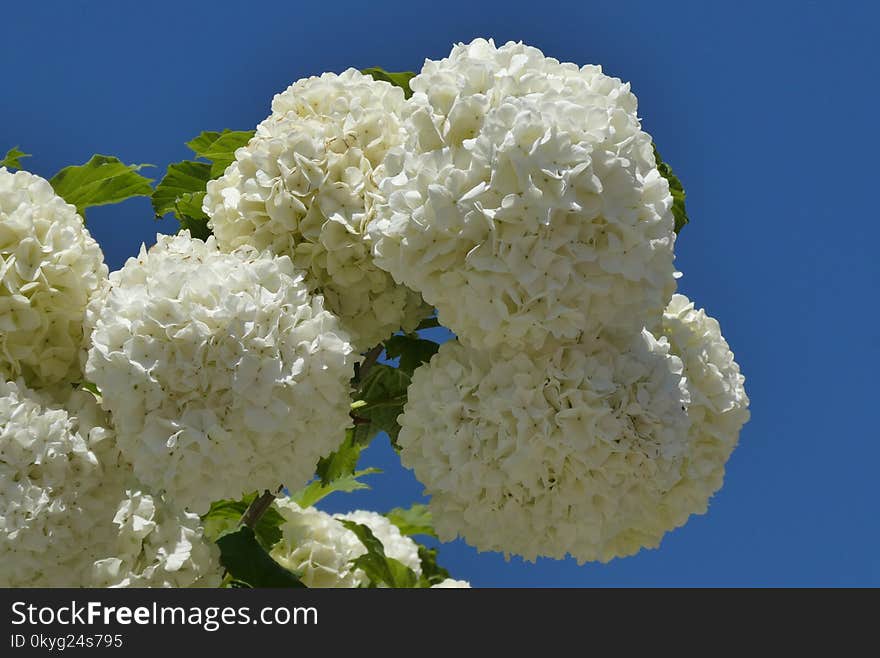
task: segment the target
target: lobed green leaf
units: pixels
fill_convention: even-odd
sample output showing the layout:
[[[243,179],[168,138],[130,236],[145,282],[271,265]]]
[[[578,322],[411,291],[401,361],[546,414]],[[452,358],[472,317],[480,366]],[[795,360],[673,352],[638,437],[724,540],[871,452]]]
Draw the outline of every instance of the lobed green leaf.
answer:
[[[437,562],[437,549],[428,548],[419,544],[418,552],[422,574],[419,580],[419,587],[430,587],[440,583],[450,577],[450,573],[445,569],[439,566]]]
[[[272,559],[257,539],[253,530],[245,525],[236,530],[222,535],[216,542],[221,551],[220,561],[233,581],[246,584],[253,588],[302,588],[306,587],[295,574],[285,569]]]
[[[65,167],[49,180],[55,192],[67,202],[75,206],[79,214],[84,216],[85,208],[117,203],[133,197],[151,195],[153,191],[151,186],[152,180],[137,173],[141,168],[153,165],[126,165],[115,157],[96,154],[86,163],[82,165]]]
[[[21,158],[31,157],[31,154],[27,154],[17,148],[19,147],[14,147],[8,151],[2,160],[0,160],[0,167],[6,167],[9,169],[21,169]]]
[[[344,442],[336,450],[326,457],[320,459],[317,466],[316,473],[323,485],[327,485],[336,480],[355,473],[360,454],[364,446],[356,442],[354,436],[354,428],[346,430]]]
[[[211,164],[193,161],[184,161],[168,165],[166,173],[153,192],[151,202],[157,219],[170,212],[174,213],[177,217],[184,216],[199,218],[206,217],[201,208],[201,200],[204,196],[207,182],[211,179]]]
[[[366,75],[370,75],[375,80],[384,81],[403,89],[405,98],[409,98],[413,95],[409,84],[411,79],[415,77],[416,73],[407,71],[403,72],[389,72],[379,67],[371,67],[362,70],[361,72]]]
[[[414,571],[395,559],[386,556],[381,542],[373,533],[368,526],[351,521],[342,520],[341,523],[355,534],[367,550],[366,553],[352,560],[352,565],[363,570],[374,586],[383,584],[393,588],[412,588],[417,585],[418,579]]]
[[[235,161],[235,151],[239,148],[246,145],[256,131],[232,131],[226,128],[222,131],[205,131],[185,144],[197,155],[195,156],[212,162],[212,178],[222,175],[228,165]]]
[[[663,161],[655,145],[653,144],[654,154],[659,173],[667,180],[673,199],[673,205],[672,210],[674,218],[674,229],[677,234],[689,221],[685,206],[685,200],[686,194],[680,180],[674,173],[671,167]]]
[[[202,518],[205,535],[210,541],[217,541],[225,534],[234,531],[239,527],[242,516],[257,496],[256,492],[246,496],[240,500],[223,500],[214,502],[207,513]],[[263,515],[256,524],[255,533],[256,538],[266,550],[270,550],[281,538],[282,534],[280,529],[285,520],[274,507],[270,507]]]
[[[438,317],[432,316],[433,317],[426,318],[421,321],[416,328],[415,331],[425,330],[426,329],[437,328],[442,326],[439,321]]]
[[[402,412],[407,398],[407,391],[411,376],[401,369],[383,364],[376,364],[371,369],[355,393],[356,400],[367,403],[354,410],[355,416],[363,422],[355,426],[354,437],[356,442],[366,446],[381,430],[387,432],[395,445],[400,429],[397,419]]]
[[[432,517],[427,505],[421,504],[414,504],[409,508],[395,508],[385,514],[386,518],[400,530],[402,534],[410,536],[422,534],[431,536],[437,539],[437,535],[433,527]]]
[[[387,357],[391,359],[400,357],[399,368],[411,377],[416,368],[429,361],[439,348],[439,344],[433,341],[422,338],[415,334],[392,335],[384,344]]]
[[[369,485],[361,481],[360,478],[369,475],[381,473],[379,468],[369,468],[343,476],[325,484],[318,478],[299,491],[291,494],[290,498],[302,508],[311,506],[334,492],[343,492],[348,493],[358,490],[370,489]]]

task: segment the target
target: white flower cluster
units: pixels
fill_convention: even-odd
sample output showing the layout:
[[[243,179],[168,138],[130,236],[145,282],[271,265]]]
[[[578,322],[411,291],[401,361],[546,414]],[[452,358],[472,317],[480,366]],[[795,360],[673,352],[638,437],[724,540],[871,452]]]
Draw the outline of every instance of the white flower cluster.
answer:
[[[404,103],[403,90],[350,69],[339,75],[331,73],[300,80],[273,99],[271,115],[257,127],[255,138],[236,152],[236,160],[220,179],[208,183],[204,206],[220,248],[229,251],[245,244],[291,257],[296,266],[306,272],[306,285],[324,295],[327,308],[337,315],[358,349],[368,349],[402,327],[411,331],[430,312],[417,293],[395,283],[391,276],[374,265],[365,228],[372,211],[377,179],[386,152],[403,141],[399,115]]]
[[[710,497],[722,486],[726,463],[737,444],[741,428],[749,419],[749,401],[744,388],[744,378],[728,344],[721,334],[719,323],[702,309],[696,311],[693,303],[685,295],[675,294],[662,318],[662,332],[669,340],[672,352],[682,359],[691,399],[689,410],[691,425],[689,436],[689,448],[682,469],[682,480],[669,492],[667,505],[673,515],[675,525],[683,524],[690,513],[698,514],[705,513]]]
[[[447,578],[439,583],[430,587],[433,588],[471,588],[470,582],[463,580],[456,580],[451,578]]]
[[[75,208],[56,195],[46,180],[25,171],[12,172],[0,167],[0,373],[8,379],[23,378],[27,385],[41,387],[80,379],[80,354],[84,347],[83,320],[86,306],[106,281],[108,273],[101,250],[85,228]]]
[[[103,405],[113,413],[120,448],[143,483],[180,506],[204,514],[213,500],[235,498],[255,489],[275,489],[281,482],[294,489],[303,486],[312,475],[317,460],[334,449],[349,423],[349,381],[353,373],[352,348],[333,315],[323,309],[321,296],[311,297],[288,257],[263,256],[250,248],[221,253],[211,237],[206,243],[184,234],[158,237],[158,243],[111,275],[110,291],[90,309],[94,329],[85,374],[103,391]]]
[[[216,548],[204,540],[198,517],[155,510],[152,497],[125,492],[125,485],[132,482],[131,467],[120,458],[108,418],[90,392],[74,391],[35,392],[22,384],[0,381],[0,587],[14,587],[177,586],[220,583],[220,570]]]
[[[104,487],[105,469],[93,449],[102,442],[113,442],[108,429],[88,422],[103,415],[99,410],[75,415],[43,393],[30,390],[24,384],[0,380],[0,587],[85,586],[89,563],[100,556],[104,542],[94,537],[96,516],[113,503],[116,487]]]
[[[479,549],[519,554],[532,561],[539,556],[561,558],[570,552],[578,561],[603,560],[637,551],[640,546],[658,541],[668,527],[660,511],[664,495],[679,481],[681,466],[687,452],[688,400],[680,359],[669,354],[669,344],[645,331],[621,346],[605,340],[559,347],[539,354],[508,353],[503,358],[459,344],[445,343],[429,364],[415,372],[398,440],[402,459],[432,495],[430,506],[437,532],[444,541],[459,535]]]
[[[605,561],[658,545],[665,533],[705,510],[710,497],[721,485],[725,465],[748,415],[743,380],[716,323],[675,293],[674,228],[670,187],[657,168],[650,136],[640,129],[636,101],[627,84],[603,74],[599,67],[561,63],[524,44],[477,41],[455,47],[447,59],[427,62],[410,84],[415,93],[403,112],[406,143],[388,152],[376,215],[369,228],[376,263],[437,307],[440,322],[457,333],[460,343],[443,345],[428,365],[416,370],[400,422],[401,459],[426,487],[436,530],[444,541],[459,536],[480,550],[496,550],[533,560],[540,556]]]
[[[659,315],[674,290],[672,198],[667,183],[657,170],[650,136],[641,129],[629,85],[603,74],[600,67],[563,64],[524,44],[509,43],[497,49],[491,40],[456,46],[446,60],[428,61],[410,84],[415,93],[404,110],[407,144],[389,152],[381,185],[382,198],[370,227],[376,263],[438,308],[439,320],[475,349],[502,345],[539,349],[548,338],[570,340],[602,328],[637,331]]]
[[[369,580],[363,571],[352,566],[351,561],[368,551],[355,534],[343,526],[340,520],[347,520],[368,526],[383,545],[386,556],[396,559],[414,571],[418,577],[422,573],[417,544],[408,537],[403,536],[397,527],[380,514],[366,511],[356,511],[348,514],[332,516],[313,507],[303,509],[290,499],[278,499],[276,504],[285,521],[281,528],[283,536],[280,542],[273,547],[271,554],[283,567],[301,574],[301,581],[311,588],[350,588],[368,585]]]
[[[117,532],[110,557],[95,561],[93,568],[93,587],[216,587],[220,585],[222,570],[219,563],[219,549],[205,539],[199,516],[173,509],[161,499],[137,490],[126,490],[112,521]]]

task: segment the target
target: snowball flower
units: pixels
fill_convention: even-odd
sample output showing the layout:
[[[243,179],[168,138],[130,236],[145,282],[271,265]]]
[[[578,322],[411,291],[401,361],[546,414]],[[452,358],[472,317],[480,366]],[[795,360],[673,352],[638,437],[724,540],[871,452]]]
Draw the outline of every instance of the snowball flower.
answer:
[[[400,422],[401,460],[425,486],[431,497],[429,505],[439,537],[445,542],[459,536],[480,550],[496,550],[533,560],[540,556],[563,558],[569,553],[580,562],[633,554],[644,546],[655,546],[678,519],[677,510],[666,510],[665,495],[679,483],[690,451],[686,408],[689,402],[680,359],[669,353],[669,344],[644,330],[633,339],[618,340],[607,338],[545,350],[541,353],[476,351],[458,343],[445,343],[427,365],[416,370]]]
[[[339,75],[329,73],[297,81],[272,101],[272,115],[258,126],[254,138],[236,153],[236,160],[220,179],[208,183],[204,206],[220,248],[228,251],[246,244],[292,257],[294,264],[307,272],[306,285],[324,294],[327,308],[337,315],[359,350],[370,348],[402,327],[411,331],[430,311],[417,294],[400,285],[372,263],[369,240],[364,230],[372,210],[377,171],[388,149],[401,143],[402,135],[399,115],[404,102],[403,90],[350,69]]]
[[[218,587],[221,581],[222,568],[219,562],[219,548],[205,539],[200,519],[196,514],[174,510],[160,499],[138,490],[126,490],[112,520],[116,528],[116,537],[111,556],[95,562],[93,569],[94,587]]]
[[[475,349],[503,345],[539,349],[549,337],[568,340],[606,328],[634,333],[660,315],[674,289],[672,199],[667,182],[657,170],[650,136],[640,129],[636,99],[627,84],[603,74],[600,67],[561,63],[528,46],[511,42],[497,49],[491,40],[456,46],[446,60],[428,61],[410,84],[414,92],[404,112],[405,146],[388,150],[374,218],[369,227],[376,264],[437,308],[440,321]]]
[[[0,167],[0,373],[11,379],[22,377],[28,386],[41,387],[80,379],[80,353],[84,346],[83,320],[86,307],[106,280],[108,272],[100,248],[84,226],[74,207],[56,195],[46,180],[25,171],[12,172]]]
[[[356,570],[349,564],[359,547],[364,548],[357,536],[330,515],[313,507],[303,509],[289,499],[278,499],[275,503],[286,522],[281,526],[283,537],[271,550],[272,557],[282,566],[299,574],[302,582],[311,588],[351,588],[366,584],[366,577],[362,571]]]
[[[73,392],[63,401],[29,389],[21,382],[0,381],[0,587],[74,587],[86,585],[91,562],[101,555],[108,537],[107,526],[101,526],[100,519],[112,516],[120,480],[112,434],[107,418],[91,394],[81,391]]]
[[[317,460],[337,447],[349,422],[349,381],[353,373],[352,349],[333,315],[324,310],[321,296],[311,297],[288,257],[265,257],[248,248],[221,254],[212,237],[205,243],[184,233],[174,236],[158,236],[158,243],[111,275],[108,295],[90,308],[90,323],[94,328],[85,374],[103,391],[103,405],[113,413],[120,448],[145,486],[193,512],[205,513],[214,499],[237,498],[256,489],[276,489],[281,483],[293,489],[303,486],[313,473]]]
[[[403,536],[398,529],[383,516],[374,512],[360,511],[332,516],[313,507],[303,509],[290,499],[278,499],[276,504],[285,521],[281,528],[284,537],[271,550],[272,557],[284,567],[299,574],[303,583],[312,588],[351,588],[369,585],[369,579],[362,570],[353,568],[351,561],[368,552],[355,533],[347,529],[339,520],[347,520],[368,526],[383,545],[386,556],[399,560],[419,576],[422,571],[416,543],[408,537]]]
[[[448,578],[430,587],[433,588],[471,588],[470,582],[463,580],[457,580],[450,578]]]
[[[682,468],[682,481],[667,494],[667,508],[678,511],[677,524],[685,523],[688,515],[705,513],[710,498],[722,486],[726,463],[737,444],[741,428],[749,419],[749,401],[744,388],[744,378],[728,344],[721,334],[719,323],[702,309],[696,310],[693,303],[684,295],[675,294],[662,317],[662,334],[668,338],[672,352],[681,358],[691,399],[689,414],[691,419],[690,448]]]

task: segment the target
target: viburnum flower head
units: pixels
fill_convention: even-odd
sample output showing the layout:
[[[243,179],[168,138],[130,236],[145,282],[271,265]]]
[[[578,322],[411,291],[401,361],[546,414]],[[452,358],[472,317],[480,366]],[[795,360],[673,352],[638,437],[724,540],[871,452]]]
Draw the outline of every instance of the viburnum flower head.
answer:
[[[0,587],[78,587],[87,585],[92,561],[100,557],[107,545],[109,519],[116,504],[120,479],[112,433],[108,420],[91,394],[81,391],[68,394],[68,399],[59,401],[47,393],[30,390],[24,383],[0,380]],[[99,524],[106,512],[110,512],[106,526]]]
[[[668,343],[644,330],[632,340],[605,339],[548,349],[539,353],[478,351],[458,343],[445,343],[428,364],[416,370],[400,423],[401,460],[427,488],[435,527],[444,542],[459,535],[480,550],[496,550],[533,560],[540,556],[562,558],[570,553],[579,563],[633,554],[644,546],[656,546],[663,534],[677,523],[679,511],[666,509],[666,494],[680,482],[689,451],[687,406],[689,401],[680,359],[670,354]]]
[[[411,331],[430,311],[418,295],[395,281],[372,263],[369,240],[364,230],[372,210],[376,176],[387,150],[401,143],[400,111],[404,103],[403,90],[350,69],[339,75],[329,73],[297,81],[272,101],[272,115],[259,125],[251,142],[236,152],[236,160],[220,179],[208,183],[204,206],[220,248],[230,250],[246,244],[290,256],[296,266],[307,272],[305,284],[323,294],[328,309],[337,315],[359,350],[370,348],[402,327]]]
[[[194,512],[205,513],[213,500],[238,497],[254,489],[299,488],[312,476],[317,460],[335,449],[349,423],[349,381],[353,374],[352,348],[334,316],[324,309],[321,296],[310,296],[288,257],[271,257],[246,248],[222,254],[212,237],[203,243],[184,232],[176,236],[158,236],[157,244],[112,274],[110,292],[90,309],[93,334],[85,374],[103,391],[103,405],[113,413],[120,447],[143,484]]]
[[[448,578],[432,586],[431,588],[471,588],[469,581],[461,580],[457,580],[450,578]]]
[[[7,587],[165,587],[212,586],[220,583],[219,550],[205,540],[198,516],[172,510],[163,500],[125,488],[135,483],[130,465],[121,458],[108,417],[88,391],[57,388],[43,393],[30,390],[22,383],[0,381],[0,586]]]
[[[667,496],[669,510],[679,510],[678,524],[684,523],[688,513],[703,513],[707,510],[709,499],[722,485],[727,461],[737,444],[741,428],[749,419],[749,400],[744,388],[744,378],[728,344],[721,334],[719,323],[702,309],[696,310],[693,303],[684,295],[675,294],[662,317],[662,334],[668,338],[672,352],[682,359],[691,401],[689,412],[691,423],[689,438],[690,447],[682,467],[682,480]]]
[[[200,518],[196,514],[174,509],[163,500],[136,489],[129,489],[124,492],[112,521],[116,530],[110,556],[95,562],[93,569],[94,587],[218,587],[222,579],[222,568],[219,561],[219,550],[215,544],[208,542],[204,536]]]
[[[87,304],[106,281],[108,273],[101,250],[84,226],[74,207],[56,195],[48,181],[25,171],[10,172],[0,167],[0,373],[9,379],[23,378],[29,386],[40,387],[80,380],[80,355],[84,348],[83,320]]]
[[[286,568],[301,574],[302,582],[312,588],[351,588],[369,585],[369,579],[362,570],[354,568],[350,562],[368,551],[354,532],[347,529],[339,520],[347,520],[368,526],[383,545],[386,556],[396,559],[414,571],[417,576],[421,575],[421,564],[416,543],[408,537],[402,535],[397,527],[380,514],[366,511],[357,511],[347,514],[330,515],[313,507],[303,509],[290,499],[278,499],[276,504],[285,521],[281,528],[283,537],[271,550],[272,557]]]
[[[440,321],[473,348],[491,348],[502,344],[539,349],[548,338],[570,339],[605,328],[635,332],[658,317],[674,290],[672,198],[666,181],[657,170],[650,136],[640,129],[636,99],[627,84],[603,74],[600,67],[561,63],[531,47],[511,42],[497,49],[492,41],[479,40],[455,47],[447,59],[427,62],[410,84],[414,92],[404,112],[405,146],[388,151],[380,184],[382,200],[370,225],[375,262],[438,309]]]

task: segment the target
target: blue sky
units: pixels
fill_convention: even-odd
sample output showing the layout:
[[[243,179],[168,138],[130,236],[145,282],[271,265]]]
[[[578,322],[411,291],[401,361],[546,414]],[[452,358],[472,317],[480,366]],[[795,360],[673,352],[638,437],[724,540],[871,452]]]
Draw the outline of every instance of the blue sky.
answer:
[[[532,564],[476,552],[459,541],[442,546],[441,563],[478,586],[880,585],[880,515],[877,511],[880,438],[877,421],[878,309],[877,137],[878,59],[872,38],[879,14],[866,3],[816,2],[534,2],[280,2],[262,4],[225,2],[80,2],[7,3],[4,9],[4,59],[0,89],[0,152],[16,144],[35,156],[24,166],[47,177],[65,165],[83,162],[95,152],[158,165],[157,177],[167,164],[190,155],[183,143],[204,129],[251,129],[268,113],[271,96],[298,78],[328,70],[379,65],[391,70],[418,69],[425,57],[442,58],[453,43],[481,36],[524,41],[561,60],[602,64],[606,72],[632,82],[645,126],[685,184],[691,220],[676,245],[681,290],[719,319],[746,377],[753,415],[729,464],[727,481],[707,513],[667,536],[660,548],[604,565],[545,560]],[[89,226],[114,269],[173,225],[155,222],[146,199],[89,211]],[[327,499],[333,511],[368,506],[381,511],[419,499],[422,489],[385,443],[369,449],[364,459],[387,469],[368,493]]]

